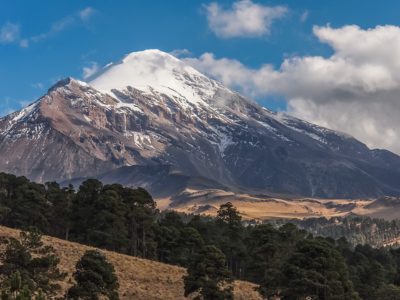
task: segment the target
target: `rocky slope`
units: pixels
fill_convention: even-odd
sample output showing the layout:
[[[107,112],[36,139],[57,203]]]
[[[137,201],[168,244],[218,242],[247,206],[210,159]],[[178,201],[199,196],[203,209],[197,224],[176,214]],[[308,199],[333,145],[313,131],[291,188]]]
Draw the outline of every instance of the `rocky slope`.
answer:
[[[385,150],[370,150],[364,144],[345,134],[326,129],[289,116],[272,112],[205,76],[171,55],[157,50],[148,50],[129,54],[120,62],[107,67],[87,84],[70,78],[61,81],[49,89],[48,93],[27,108],[0,119],[0,170],[27,176],[33,180],[44,181],[53,180],[78,182],[84,178],[95,177],[132,185],[143,185],[159,196],[176,195],[192,185],[237,192],[256,193],[280,193],[319,197],[372,197],[385,194],[390,195],[400,195],[400,157]],[[171,189],[165,193],[166,181]]]

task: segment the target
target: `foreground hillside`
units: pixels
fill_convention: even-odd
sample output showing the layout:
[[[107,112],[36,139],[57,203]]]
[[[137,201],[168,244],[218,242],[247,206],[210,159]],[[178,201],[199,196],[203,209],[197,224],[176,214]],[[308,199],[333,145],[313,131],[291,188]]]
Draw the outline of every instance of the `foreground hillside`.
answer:
[[[186,299],[183,295],[183,282],[182,277],[185,273],[185,269],[180,267],[165,264],[157,262],[102,250],[106,255],[109,261],[114,265],[120,284],[120,293],[121,299],[143,299],[150,300],[155,299],[170,300]],[[62,283],[63,292],[72,285],[71,276],[74,270],[77,260],[82,256],[85,251],[93,248],[76,243],[66,241],[44,235],[43,240],[45,244],[52,245],[56,250],[61,260],[60,265],[61,270],[70,274]],[[254,290],[255,285],[247,282],[241,282],[237,281],[235,284],[235,299],[257,300],[262,298]],[[19,231],[2,226],[0,226],[0,237],[18,237]]]

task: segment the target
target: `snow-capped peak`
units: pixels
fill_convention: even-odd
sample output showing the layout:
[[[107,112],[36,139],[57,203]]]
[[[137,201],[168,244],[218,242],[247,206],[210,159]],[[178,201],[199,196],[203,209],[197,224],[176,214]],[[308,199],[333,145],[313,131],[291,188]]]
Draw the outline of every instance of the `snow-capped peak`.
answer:
[[[89,84],[99,90],[114,95],[113,90],[124,90],[129,86],[150,94],[158,93],[166,95],[173,98],[184,99],[189,102],[194,103],[202,102],[206,99],[210,99],[221,85],[215,81],[208,78],[184,62],[169,54],[161,51],[152,49],[128,54],[119,63],[112,63],[106,66],[103,71],[90,81]]]
[[[88,86],[88,84],[87,83],[76,79],[72,77],[69,77],[62,79],[57,82],[52,86],[49,88],[48,92],[50,92],[59,89],[57,88],[61,88],[72,85],[73,84],[81,86]]]

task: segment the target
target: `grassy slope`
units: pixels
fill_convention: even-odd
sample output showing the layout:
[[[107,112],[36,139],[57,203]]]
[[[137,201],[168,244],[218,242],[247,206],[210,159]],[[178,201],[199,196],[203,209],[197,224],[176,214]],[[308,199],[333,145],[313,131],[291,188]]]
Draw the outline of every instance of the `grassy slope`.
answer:
[[[115,267],[119,280],[120,286],[120,293],[121,299],[132,299],[152,300],[155,299],[170,300],[186,299],[183,295],[183,282],[182,277],[185,273],[185,269],[178,267],[148,260],[129,256],[108,251],[103,251],[109,260]],[[52,245],[56,250],[59,255],[61,260],[60,267],[62,271],[68,272],[69,276],[61,283],[63,290],[67,289],[72,283],[70,276],[74,270],[75,264],[85,251],[94,248],[46,236],[42,240],[47,244]],[[235,299],[246,300],[258,300],[262,298],[254,290],[254,285],[247,282],[238,282],[235,282]],[[0,226],[0,236],[11,237],[18,237],[18,231],[10,228]]]

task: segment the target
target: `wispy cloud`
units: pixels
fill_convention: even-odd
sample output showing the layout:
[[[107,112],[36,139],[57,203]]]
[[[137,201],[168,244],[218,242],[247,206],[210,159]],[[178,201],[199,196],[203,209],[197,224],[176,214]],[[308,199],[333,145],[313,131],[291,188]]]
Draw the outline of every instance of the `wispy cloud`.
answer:
[[[42,90],[44,89],[44,87],[43,83],[39,82],[31,84],[31,87],[35,89]]]
[[[0,32],[0,43],[3,44],[7,44],[14,43],[18,41],[20,37],[20,27],[18,24],[7,22],[1,27]]]
[[[61,32],[66,30],[72,27],[89,21],[91,17],[96,13],[95,9],[91,7],[87,7],[73,14],[64,17],[60,19],[53,23],[47,31],[28,37],[21,37],[20,26],[19,24],[12,23],[8,22],[3,25],[0,30],[0,44],[16,44],[23,48],[29,47],[31,43],[36,43],[47,39],[57,35]]]
[[[28,102],[21,100],[23,101],[12,101],[10,97],[7,97],[1,100],[0,101],[0,117],[2,117],[12,113],[23,107],[27,105]]]
[[[97,62],[90,62],[88,66],[83,67],[82,71],[82,75],[83,79],[87,79],[89,78],[98,72],[100,68]]]
[[[62,31],[65,30],[75,24],[76,22],[75,18],[72,16],[68,16],[61,19],[54,23],[52,25],[48,31],[31,37],[28,39],[32,42],[37,42],[48,38],[53,36]]]
[[[219,37],[223,38],[246,37],[259,37],[270,33],[271,26],[274,21],[282,17],[287,13],[288,9],[283,6],[268,6],[255,3],[250,0],[239,0],[241,1],[234,2],[231,8],[225,9],[219,4],[215,2],[205,5],[208,23],[211,30]]]
[[[177,58],[190,56],[192,54],[190,50],[186,49],[176,49],[168,53],[171,54],[173,56],[177,57]]]
[[[302,22],[306,22],[309,16],[309,12],[310,11],[306,10],[300,15],[300,21]]]
[[[83,8],[80,12],[79,10],[79,16],[82,21],[86,21],[90,19],[96,12],[92,7],[88,7],[84,9]]]
[[[21,39],[19,42],[19,46],[22,48],[28,48],[29,46],[29,40],[27,39]]]

